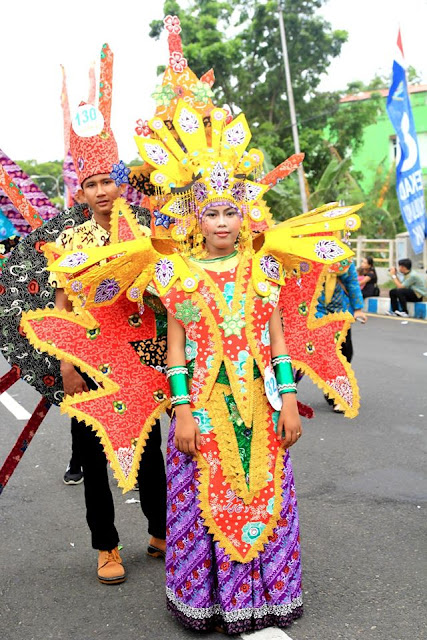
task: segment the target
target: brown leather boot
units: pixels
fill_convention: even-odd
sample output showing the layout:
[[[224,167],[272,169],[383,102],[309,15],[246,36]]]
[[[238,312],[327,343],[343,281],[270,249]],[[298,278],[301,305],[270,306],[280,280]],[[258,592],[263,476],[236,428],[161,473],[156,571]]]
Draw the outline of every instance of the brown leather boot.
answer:
[[[104,584],[118,584],[123,583],[126,579],[126,573],[117,547],[109,551],[99,550],[97,576],[99,581]]]

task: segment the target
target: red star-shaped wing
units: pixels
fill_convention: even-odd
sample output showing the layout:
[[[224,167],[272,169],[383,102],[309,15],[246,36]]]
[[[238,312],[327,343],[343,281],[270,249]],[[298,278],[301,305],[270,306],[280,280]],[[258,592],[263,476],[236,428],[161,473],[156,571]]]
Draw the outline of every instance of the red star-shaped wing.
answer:
[[[81,310],[78,314],[49,309],[33,311],[23,314],[21,325],[28,339],[35,347],[72,363],[100,385],[97,389],[86,393],[67,396],[61,405],[61,411],[84,421],[95,430],[101,441],[119,484],[126,491],[134,486],[145,442],[154,422],[168,405],[168,387],[160,359],[151,347],[156,336],[155,313],[147,306],[140,317],[136,304],[121,296],[115,304],[94,309],[90,312]],[[134,345],[145,341],[149,344],[144,357],[140,357]],[[151,361],[147,356],[147,352],[152,354]]]
[[[357,415],[360,404],[359,391],[355,377],[350,365],[341,352],[341,345],[353,320],[352,316],[347,312],[326,315],[322,318],[315,318],[316,306],[328,267],[315,262],[305,262],[300,265],[302,272],[305,267],[306,273],[301,273],[301,277],[293,277],[286,281],[286,286],[282,288],[279,303],[284,321],[286,343],[294,366],[304,372],[328,395],[343,406],[345,416],[351,418]]]

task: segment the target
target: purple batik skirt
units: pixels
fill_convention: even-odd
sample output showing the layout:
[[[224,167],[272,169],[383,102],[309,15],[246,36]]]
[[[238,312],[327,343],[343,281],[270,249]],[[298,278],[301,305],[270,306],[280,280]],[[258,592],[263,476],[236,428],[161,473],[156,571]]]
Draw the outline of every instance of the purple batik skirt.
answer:
[[[171,426],[168,445],[167,464],[168,489],[167,512],[166,592],[168,608],[185,627],[198,631],[209,631],[220,625],[228,635],[274,626],[285,627],[302,615],[301,571],[298,513],[290,456],[287,452],[284,463],[285,471],[282,489],[282,509],[278,524],[263,551],[253,560],[248,563],[233,562],[208,532],[203,522],[198,499],[198,482],[195,478],[197,466],[192,457],[181,453],[173,446],[175,424],[173,419]]]

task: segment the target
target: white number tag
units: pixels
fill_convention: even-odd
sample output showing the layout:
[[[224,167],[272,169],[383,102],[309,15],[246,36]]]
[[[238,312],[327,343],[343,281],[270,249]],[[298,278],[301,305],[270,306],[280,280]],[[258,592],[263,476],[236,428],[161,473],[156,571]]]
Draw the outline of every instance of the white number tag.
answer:
[[[282,407],[282,398],[278,392],[277,383],[272,366],[270,365],[265,368],[265,375],[264,382],[267,398],[270,404],[276,411],[280,411]]]
[[[72,121],[72,126],[75,133],[80,137],[91,137],[100,133],[104,127],[104,119],[102,114],[95,106],[88,104],[79,106]]]

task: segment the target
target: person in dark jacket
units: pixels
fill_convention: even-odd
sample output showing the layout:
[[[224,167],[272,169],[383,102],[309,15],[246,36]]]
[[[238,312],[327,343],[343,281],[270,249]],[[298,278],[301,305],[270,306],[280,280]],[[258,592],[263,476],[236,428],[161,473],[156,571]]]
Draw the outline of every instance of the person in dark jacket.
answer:
[[[363,298],[379,296],[379,289],[377,283],[378,279],[374,264],[374,259],[370,256],[366,256],[368,257],[363,258],[361,265],[361,277],[359,281]]]

